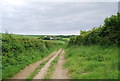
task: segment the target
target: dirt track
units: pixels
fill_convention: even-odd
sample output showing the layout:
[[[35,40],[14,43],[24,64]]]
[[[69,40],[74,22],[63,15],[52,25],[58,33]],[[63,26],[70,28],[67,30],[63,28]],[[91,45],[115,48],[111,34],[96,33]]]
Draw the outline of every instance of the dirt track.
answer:
[[[26,68],[22,70],[17,74],[10,79],[26,79],[38,66],[43,62],[47,60],[51,57],[56,54],[57,51],[54,52],[50,54],[50,55],[39,61],[35,63],[28,65],[30,66],[24,67]]]
[[[67,69],[63,69],[63,65],[65,61],[64,54],[65,54],[64,49],[60,54],[57,65],[56,64],[55,70],[52,76],[52,79],[69,79],[69,77],[67,73]]]
[[[60,54],[59,57],[58,61],[55,67],[55,71],[53,72],[54,73],[50,75],[52,75],[51,79],[69,79],[67,72],[67,69],[63,69],[63,65],[65,61],[64,55],[65,53],[63,49],[61,49],[52,53],[48,56],[43,59],[42,60],[35,63],[31,64],[24,69],[20,71],[20,72],[11,78],[12,79],[24,79],[25,80],[38,66],[43,62],[49,59],[50,57],[50,60],[45,64],[43,68],[41,68],[37,75],[33,78],[33,80],[36,79],[44,79],[44,76],[49,68],[51,63],[58,55],[59,54]]]
[[[44,79],[44,76],[47,71],[49,67],[51,62],[56,58],[61,51],[63,49],[61,49],[50,59],[40,71],[33,79]]]

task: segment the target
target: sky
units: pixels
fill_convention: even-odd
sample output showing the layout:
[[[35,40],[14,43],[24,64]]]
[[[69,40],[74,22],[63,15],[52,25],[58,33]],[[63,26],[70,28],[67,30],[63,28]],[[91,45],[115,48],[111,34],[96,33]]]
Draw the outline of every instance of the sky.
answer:
[[[1,4],[0,9],[0,26],[3,26],[0,28],[1,32],[9,31],[7,32],[15,34],[19,34],[30,35],[28,34],[35,35],[78,35],[80,32],[80,30],[84,30],[86,31],[91,29],[94,27],[98,27],[103,24],[104,24],[104,20],[106,17],[110,17],[111,15],[115,15],[118,11],[118,0],[109,0],[109,3],[108,0],[103,0],[106,2],[100,2],[97,0],[85,0],[83,3],[83,0],[79,1],[80,0],[70,0],[65,2],[65,0],[58,0],[51,2],[48,0],[41,1],[35,0],[36,1],[28,0],[15,0],[17,1],[11,0],[4,0],[4,1],[0,3]]]

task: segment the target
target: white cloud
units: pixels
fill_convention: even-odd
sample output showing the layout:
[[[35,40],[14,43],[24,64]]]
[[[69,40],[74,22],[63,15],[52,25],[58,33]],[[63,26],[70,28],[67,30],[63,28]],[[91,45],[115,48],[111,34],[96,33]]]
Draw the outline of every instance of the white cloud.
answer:
[[[120,0],[24,0],[24,2],[118,2]],[[1,2],[14,1],[16,2],[16,0],[1,0]],[[19,0],[17,0],[17,1],[18,1]]]
[[[52,3],[46,2],[47,3],[41,2],[42,3],[37,2],[33,3],[25,3],[28,5],[16,6],[4,6],[3,17],[3,31],[8,30],[9,32],[27,34],[79,34],[80,29],[84,30],[88,30],[94,27],[98,27],[101,24],[103,24],[104,18],[108,16],[110,16],[117,13],[117,3],[113,2],[103,2],[101,3],[97,2],[91,3],[93,2],[84,2],[64,3],[56,3],[50,2]]]

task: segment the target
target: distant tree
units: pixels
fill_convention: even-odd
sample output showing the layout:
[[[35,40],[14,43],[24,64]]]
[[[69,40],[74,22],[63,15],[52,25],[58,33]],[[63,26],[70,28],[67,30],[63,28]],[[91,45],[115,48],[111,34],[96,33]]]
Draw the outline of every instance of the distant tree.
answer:
[[[43,40],[50,40],[50,37],[44,37]]]

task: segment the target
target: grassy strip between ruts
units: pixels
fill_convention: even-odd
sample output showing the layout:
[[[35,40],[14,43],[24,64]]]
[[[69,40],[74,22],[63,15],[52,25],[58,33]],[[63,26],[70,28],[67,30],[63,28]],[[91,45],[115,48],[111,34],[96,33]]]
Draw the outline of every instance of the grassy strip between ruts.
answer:
[[[29,75],[26,79],[26,81],[31,81],[36,74],[37,76],[37,74],[40,70],[40,69],[44,67],[44,65],[55,55],[52,56],[47,60],[42,63]]]
[[[51,79],[51,75],[52,75],[55,69],[55,66],[58,60],[59,56],[59,54],[52,62],[46,74],[45,73],[44,79]]]

